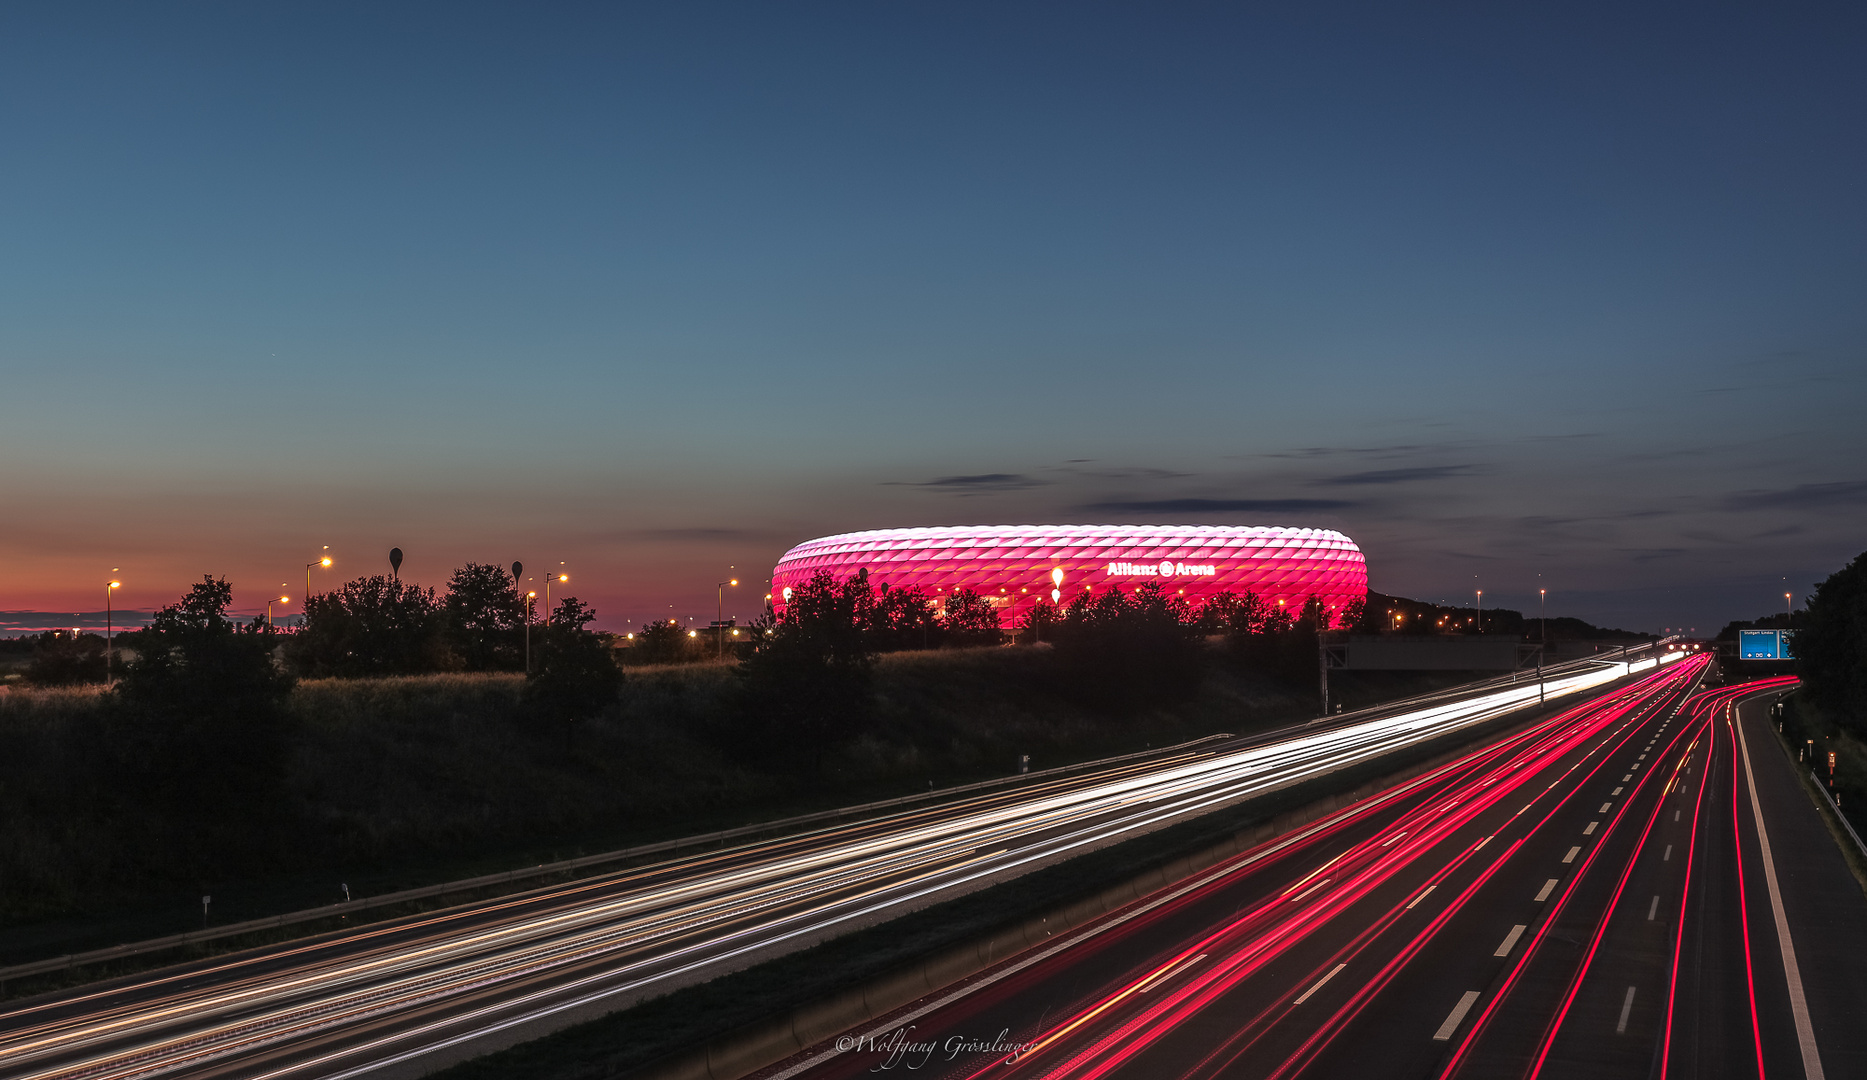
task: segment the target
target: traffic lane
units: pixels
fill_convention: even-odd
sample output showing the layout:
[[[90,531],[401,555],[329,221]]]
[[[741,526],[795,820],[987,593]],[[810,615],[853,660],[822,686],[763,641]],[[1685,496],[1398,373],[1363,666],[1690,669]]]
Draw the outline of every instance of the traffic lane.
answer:
[[[921,1027],[946,1029],[958,1025],[985,1029],[997,1024],[999,1029],[1023,1031],[1030,1026],[1025,1017],[1003,1012],[994,1014],[992,1010],[998,1004],[984,995],[976,995],[939,1015],[921,1019]],[[1074,1002],[1085,1000],[1078,995],[1063,997],[1056,987],[1037,989],[1043,983],[1034,972],[1018,982],[1012,1004],[1068,1000]],[[1368,902],[1378,909],[1397,902],[1404,906],[1410,893],[1420,887],[1418,882],[1395,881],[1386,887],[1387,894],[1373,896]],[[1147,953],[1145,958],[1129,957],[1124,973],[1131,977],[1138,973],[1145,975],[1165,957],[1174,954],[1172,949]],[[1075,987],[1086,983],[1065,962],[1048,972],[1051,983]],[[1274,969],[1290,969],[1286,974],[1307,969],[1316,957],[1296,954],[1285,956],[1274,965]],[[832,1059],[837,1068],[827,1072],[815,1071],[813,1075],[852,1074],[870,1066],[867,1062]],[[1309,951],[1327,951],[1338,944],[1324,936],[1302,947]],[[1210,928],[1206,924],[1195,923],[1179,945]],[[1493,827],[1487,822],[1472,827],[1481,830]],[[1089,986],[1107,980],[1087,980]]]
[[[1451,779],[1417,787],[1405,800],[1395,800],[1375,813],[1360,813],[1318,845],[1290,843],[1274,858],[1262,859],[1168,905],[1069,947],[1066,951],[965,996],[933,1014],[900,1024],[901,1038],[911,1043],[938,1031],[940,1042],[1039,1029],[1056,1019],[1089,1009],[1106,996],[1106,987],[1132,981],[1144,987],[1135,995],[1143,1005],[1201,966],[1180,954],[1218,927],[1224,927],[1242,913],[1275,898],[1315,868],[1349,848],[1390,830],[1397,816],[1443,798]],[[854,1076],[866,1073],[891,1056],[863,1053],[829,1056],[810,1070],[809,1076]],[[969,1053],[952,1062],[935,1055],[934,1065],[955,1075],[965,1075],[979,1060]]]
[[[1828,1077],[1867,1076],[1867,963],[1867,898],[1799,779],[1798,765],[1784,748],[1767,713],[1776,693],[1747,697],[1736,709],[1747,749],[1749,765],[1772,849],[1773,862],[1822,1067]],[[1762,922],[1759,967],[1783,979],[1781,948],[1777,942],[1766,882],[1759,880],[1751,892],[1752,923]],[[1754,824],[1751,837],[1761,879],[1761,853],[1754,845]],[[1799,1058],[1791,1074],[1802,1071]]]
[[[1465,1055],[1464,1071],[1473,1076],[1524,1069],[1531,1061],[1598,922],[1600,909],[1609,902],[1665,782],[1641,780],[1650,738],[1669,722],[1669,711],[1661,701],[1622,728],[1603,734],[1601,756],[1590,768],[1570,774],[1571,787],[1556,810],[1534,826],[1480,895],[1446,927],[1351,1033],[1316,1062],[1323,1075],[1379,1071],[1398,1048],[1406,1054],[1407,1066],[1388,1075],[1423,1075],[1436,1072],[1455,1052]]]

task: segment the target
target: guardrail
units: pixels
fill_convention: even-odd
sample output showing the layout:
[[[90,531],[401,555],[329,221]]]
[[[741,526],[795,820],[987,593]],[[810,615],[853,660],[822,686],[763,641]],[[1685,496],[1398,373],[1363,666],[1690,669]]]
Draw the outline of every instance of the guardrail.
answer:
[[[1863,843],[1862,839],[1849,820],[1839,809],[1838,803],[1824,785],[1815,771],[1811,769],[1808,774],[1811,781],[1847,833],[1852,838],[1863,858],[1867,858],[1867,843]]]

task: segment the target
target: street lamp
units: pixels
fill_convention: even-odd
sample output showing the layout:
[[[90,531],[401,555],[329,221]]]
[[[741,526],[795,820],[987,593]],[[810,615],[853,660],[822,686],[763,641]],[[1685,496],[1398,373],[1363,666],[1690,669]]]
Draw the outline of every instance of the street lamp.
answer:
[[[546,618],[548,623],[552,609],[550,596],[550,592],[553,581],[553,577],[548,575],[546,581]],[[568,582],[568,574],[561,572],[555,576],[555,580],[560,583]],[[565,565],[561,561],[560,566]]]
[[[115,590],[121,587],[121,581],[112,580],[108,583],[106,591],[107,612],[106,655],[106,682],[110,682],[110,676],[112,663],[111,648],[111,642],[113,634],[113,617],[112,598]]]
[[[1482,632],[1482,602],[1483,590],[1479,588],[1476,592],[1476,626],[1477,632]]]
[[[716,620],[715,624],[716,646],[716,660],[723,656],[723,645],[724,635],[722,630],[723,622],[723,587],[735,587],[739,584],[736,578],[723,582],[716,583]]]
[[[524,621],[525,633],[525,672],[529,677],[530,671],[530,663],[529,634],[533,608],[532,602],[538,594],[534,591],[529,591],[524,595],[526,600]]]
[[[272,611],[272,606],[274,603],[285,604],[289,602],[289,596],[282,594],[276,598],[268,600],[267,605],[266,617],[268,630],[271,631],[273,626]]]
[[[1792,594],[1788,592],[1784,594],[1786,609],[1786,627],[1793,614],[1792,603]]]
[[[1543,674],[1544,656],[1547,647],[1546,588],[1539,588],[1539,617],[1541,642],[1538,654],[1539,698],[1540,703],[1546,700],[1544,678]]]
[[[307,601],[311,595],[310,574],[312,568],[319,567],[329,568],[332,564],[332,559],[327,554],[317,560],[306,564],[306,587],[304,595]],[[327,545],[324,550],[329,550]]]

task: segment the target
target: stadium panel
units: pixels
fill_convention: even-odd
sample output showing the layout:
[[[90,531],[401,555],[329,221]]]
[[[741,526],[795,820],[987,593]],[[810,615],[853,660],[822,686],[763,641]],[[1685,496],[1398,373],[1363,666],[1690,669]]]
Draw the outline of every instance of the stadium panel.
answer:
[[[823,570],[842,580],[866,571],[874,586],[919,587],[938,604],[958,589],[968,589],[990,598],[1000,610],[1001,624],[1013,627],[1039,600],[1066,603],[1085,590],[1128,589],[1153,581],[1196,606],[1219,592],[1255,593],[1269,603],[1298,609],[1314,594],[1334,613],[1365,597],[1368,581],[1363,554],[1350,538],[1334,530],[1255,526],[1119,526],[1019,525],[889,529],[840,534],[800,543],[782,556],[770,581],[773,609],[782,612],[788,592]]]

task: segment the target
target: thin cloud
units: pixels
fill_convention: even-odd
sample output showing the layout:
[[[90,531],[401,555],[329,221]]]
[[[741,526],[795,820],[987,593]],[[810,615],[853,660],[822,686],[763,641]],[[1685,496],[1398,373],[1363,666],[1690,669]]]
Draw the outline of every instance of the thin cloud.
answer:
[[[1841,504],[1857,504],[1867,501],[1867,481],[1845,481],[1839,482],[1800,485],[1786,490],[1740,492],[1727,497],[1724,503],[1725,508],[1731,510],[1752,510],[1767,509],[1800,510],[1816,509]]]
[[[1130,515],[1177,513],[1197,514],[1262,513],[1285,513],[1344,510],[1362,505],[1357,501],[1321,499],[1225,499],[1181,498],[1161,500],[1107,501],[1084,505],[1078,508],[1079,512]]]
[[[1455,478],[1469,474],[1476,466],[1468,464],[1441,466],[1422,466],[1360,472],[1312,480],[1312,485],[1323,486],[1378,485],[1395,484]]]
[[[916,482],[889,481],[885,484],[895,486],[908,486],[966,494],[975,494],[1022,490],[1047,484],[1051,482],[1022,474],[1004,473],[989,473],[941,477],[932,480]]]

